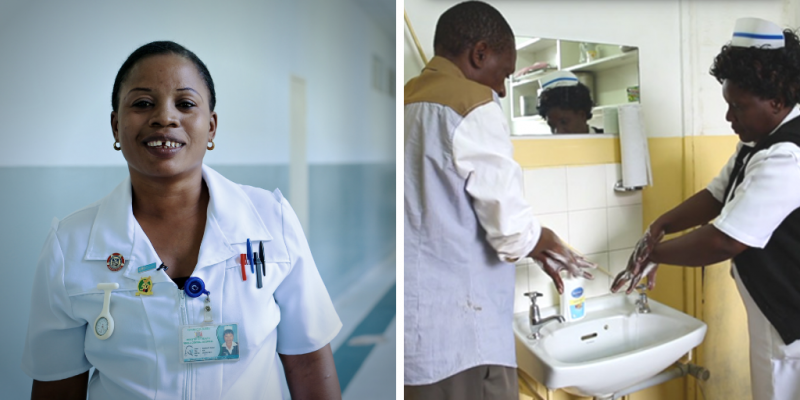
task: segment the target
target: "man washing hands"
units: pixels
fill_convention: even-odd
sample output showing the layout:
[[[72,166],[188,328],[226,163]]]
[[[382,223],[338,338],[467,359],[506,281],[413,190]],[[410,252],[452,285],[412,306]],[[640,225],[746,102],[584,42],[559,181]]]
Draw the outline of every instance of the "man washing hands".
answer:
[[[438,20],[434,37],[434,56],[418,76],[407,83],[404,92],[404,400],[514,400],[519,399],[514,338],[512,330],[516,271],[514,263],[525,256],[535,259],[552,279],[560,293],[565,289],[559,274],[563,269],[573,276],[592,277],[583,269],[595,266],[568,248],[553,231],[541,226],[522,193],[522,169],[514,159],[508,124],[498,99],[506,95],[506,79],[515,71],[516,51],[514,34],[504,17],[493,6],[477,1],[469,1],[450,7]]]
[[[572,277],[582,277],[588,279],[594,279],[593,275],[586,269],[596,269],[597,265],[587,260],[580,255],[574,252],[560,240],[560,238],[547,228],[542,228],[542,238],[539,242],[544,250],[538,252],[539,243],[529,256],[538,262],[537,263],[552,279],[559,293],[563,294],[563,282],[560,275],[560,271],[566,271]],[[545,229],[552,237],[553,243],[542,243],[545,238]]]

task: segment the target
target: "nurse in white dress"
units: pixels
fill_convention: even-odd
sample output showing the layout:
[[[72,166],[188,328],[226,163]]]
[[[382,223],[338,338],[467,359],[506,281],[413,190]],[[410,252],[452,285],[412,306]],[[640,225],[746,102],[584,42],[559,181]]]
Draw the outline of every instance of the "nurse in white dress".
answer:
[[[736,23],[732,40],[715,59],[710,73],[722,83],[723,96],[728,105],[726,118],[741,141],[735,153],[717,177],[706,188],[656,220],[637,246],[626,270],[619,274],[612,285],[612,291],[620,290],[630,279],[629,293],[643,276],[647,276],[650,289],[654,286],[657,263],[688,266],[702,266],[732,259],[732,272],[746,309],[749,329],[752,398],[760,400],[800,400],[800,254],[800,90],[800,42],[793,30],[783,30],[774,23],[756,18],[740,18]],[[663,234],[678,232],[701,225],[698,229],[673,240],[659,242]]]
[[[213,82],[204,64],[193,53],[172,42],[153,42],[136,50],[121,67],[113,89],[111,123],[115,144],[127,161],[130,174],[111,194],[59,221],[55,220],[38,261],[22,368],[33,380],[32,399],[105,399],[282,399],[279,370],[281,362],[293,398],[342,398],[329,343],[342,327],[319,275],[295,213],[279,191],[272,192],[233,183],[202,163],[205,152],[213,149],[217,123]],[[182,327],[211,322],[218,325],[220,338],[224,329],[236,333],[234,361],[182,362],[191,352],[180,345]],[[244,282],[240,260],[248,239],[265,244],[263,288],[258,288],[249,268]],[[191,289],[197,287],[198,277],[210,294],[191,298]],[[183,282],[191,276],[192,287],[182,290]],[[89,368],[97,368],[89,381]]]

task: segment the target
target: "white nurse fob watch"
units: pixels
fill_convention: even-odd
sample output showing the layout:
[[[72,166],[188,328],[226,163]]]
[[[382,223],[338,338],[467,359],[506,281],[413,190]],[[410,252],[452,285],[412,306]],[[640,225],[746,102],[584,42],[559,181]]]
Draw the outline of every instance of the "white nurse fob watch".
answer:
[[[100,340],[104,340],[110,337],[114,330],[114,320],[110,313],[110,301],[111,291],[119,288],[119,283],[99,283],[96,288],[104,291],[103,309],[94,322],[93,329],[94,333]]]

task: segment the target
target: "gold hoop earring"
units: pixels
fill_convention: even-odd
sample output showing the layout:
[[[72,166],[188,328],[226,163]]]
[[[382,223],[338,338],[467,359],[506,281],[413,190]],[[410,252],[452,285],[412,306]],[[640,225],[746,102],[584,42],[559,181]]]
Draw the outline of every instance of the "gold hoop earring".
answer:
[[[114,144],[114,148],[116,151],[120,151],[121,149],[121,147],[119,142],[115,141]]]
[[[207,145],[207,150],[214,150],[215,146],[214,142],[212,141],[214,140],[209,141],[210,145],[211,144],[209,148]]]

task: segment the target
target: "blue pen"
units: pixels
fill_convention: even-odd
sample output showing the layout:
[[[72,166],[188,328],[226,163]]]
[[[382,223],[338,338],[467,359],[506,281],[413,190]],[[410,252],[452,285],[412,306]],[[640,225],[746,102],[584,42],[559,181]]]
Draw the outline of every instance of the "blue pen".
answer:
[[[247,254],[247,258],[251,268],[251,273],[255,273],[254,265],[252,256],[252,252],[250,240],[248,237],[246,246]]]

